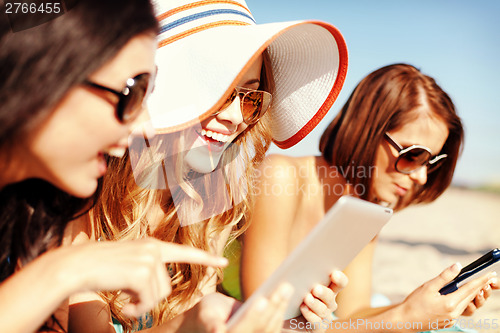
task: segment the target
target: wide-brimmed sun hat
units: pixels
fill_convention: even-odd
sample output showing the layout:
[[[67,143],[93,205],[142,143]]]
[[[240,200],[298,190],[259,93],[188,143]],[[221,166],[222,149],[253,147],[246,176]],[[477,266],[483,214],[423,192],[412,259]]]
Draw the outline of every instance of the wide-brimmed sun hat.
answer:
[[[154,5],[160,24],[159,45],[156,58],[158,69],[154,91],[148,102],[148,108],[154,127],[158,133],[168,133],[184,129],[202,121],[218,110],[231,93],[249,66],[267,48],[271,61],[275,87],[271,107],[264,117],[269,117],[273,140],[280,148],[288,148],[299,142],[318,124],[334,103],[345,80],[348,61],[346,44],[340,32],[330,24],[318,21],[299,21],[263,24],[257,25],[244,0],[214,0],[200,1],[178,0],[157,0]]]

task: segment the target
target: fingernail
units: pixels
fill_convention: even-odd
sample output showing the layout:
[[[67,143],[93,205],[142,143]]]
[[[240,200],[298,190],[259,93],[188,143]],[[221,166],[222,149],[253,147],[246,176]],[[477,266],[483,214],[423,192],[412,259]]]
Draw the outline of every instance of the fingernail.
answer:
[[[287,300],[293,295],[294,289],[292,285],[288,283],[286,283],[281,286],[280,295],[281,297]]]
[[[228,264],[228,259],[223,257],[219,257],[221,258],[218,258],[218,260],[221,266],[227,266]]]
[[[256,310],[260,312],[264,312],[266,309],[268,305],[268,303],[267,299],[263,298],[261,298],[256,301]]]
[[[494,277],[490,279],[488,283],[488,285],[493,284],[497,284],[498,280],[498,278]]]
[[[318,285],[314,287],[313,292],[316,296],[321,296],[322,288],[322,286]]]
[[[479,296],[483,297],[484,296],[484,292],[482,289],[479,293]]]
[[[457,273],[457,274],[461,271],[462,267],[462,265],[458,262],[457,262],[451,266],[451,270],[453,273]]]

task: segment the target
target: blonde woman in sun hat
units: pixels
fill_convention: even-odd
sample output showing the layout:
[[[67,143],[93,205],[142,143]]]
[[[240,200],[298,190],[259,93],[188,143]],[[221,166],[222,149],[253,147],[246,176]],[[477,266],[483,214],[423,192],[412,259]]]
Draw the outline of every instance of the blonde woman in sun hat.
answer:
[[[384,66],[365,76],[356,87],[345,104],[323,133],[320,142],[321,156],[292,157],[281,155],[269,155],[260,167],[263,171],[259,182],[260,194],[255,201],[256,212],[245,234],[241,267],[243,292],[250,293],[268,278],[286,257],[288,252],[316,225],[341,196],[349,195],[394,208],[397,212],[412,205],[434,202],[450,185],[463,144],[464,134],[462,122],[450,97],[433,79],[412,65],[400,63]],[[438,291],[459,273],[460,265],[454,264],[416,289],[402,301],[377,307],[371,307],[373,270],[384,267],[372,267],[377,241],[376,236],[344,270],[349,278],[349,285],[338,296],[337,321],[331,324],[329,331],[342,332],[414,332],[451,326],[460,315],[468,316],[473,314],[499,286],[494,273],[484,273],[449,295],[441,295]],[[277,185],[287,189],[286,195],[279,195],[278,191],[267,190]],[[262,249],[272,246],[274,250],[271,255]],[[357,321],[356,329],[349,325]],[[461,331],[457,326],[450,331]]]
[[[115,240],[151,236],[221,253],[227,241],[244,232],[251,212],[252,201],[251,180],[258,165],[273,140],[280,148],[289,148],[301,140],[316,126],[333,104],[344,82],[347,66],[347,52],[344,40],[336,28],[327,23],[302,21],[257,25],[244,1],[158,1],[156,5],[160,27],[156,86],[149,102],[149,111],[158,136],[131,144],[132,149],[122,159],[110,159],[110,175],[104,179],[102,196],[91,215],[91,223],[83,228],[90,238]],[[161,324],[170,325],[181,317],[188,317],[200,307],[193,307],[201,298],[201,307],[207,299],[204,295],[214,292],[222,272],[203,268],[198,265],[174,265],[169,266],[173,287],[172,294],[143,324],[156,326]],[[113,315],[128,331],[136,324],[121,315],[122,300],[115,293],[102,295],[109,305]],[[342,276],[328,288],[323,285],[325,297],[318,302],[321,310],[335,308],[335,294],[346,283]],[[281,323],[261,325],[265,318],[259,318],[246,327],[255,332],[279,330]],[[223,298],[225,303],[235,301]]]

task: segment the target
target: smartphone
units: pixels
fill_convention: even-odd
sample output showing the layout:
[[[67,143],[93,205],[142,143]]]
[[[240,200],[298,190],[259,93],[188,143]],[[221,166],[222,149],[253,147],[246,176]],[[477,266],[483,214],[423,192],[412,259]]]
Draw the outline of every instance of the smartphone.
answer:
[[[445,295],[455,291],[464,283],[466,279],[497,262],[500,261],[500,249],[498,248],[492,250],[470,264],[463,268],[457,276],[449,283],[440,290],[441,295]]]

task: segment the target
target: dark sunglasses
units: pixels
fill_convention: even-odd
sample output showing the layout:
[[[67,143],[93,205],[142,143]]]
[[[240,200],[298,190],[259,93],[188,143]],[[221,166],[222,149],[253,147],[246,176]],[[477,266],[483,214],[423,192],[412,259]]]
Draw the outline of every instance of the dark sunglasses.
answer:
[[[399,144],[387,133],[385,133],[385,139],[397,150],[399,155],[396,160],[395,165],[395,169],[399,172],[405,174],[410,174],[427,165],[427,173],[430,173],[436,170],[442,163],[448,155],[447,154],[433,155],[430,149],[424,146],[418,145],[414,145],[404,148]]]
[[[267,111],[272,101],[272,95],[268,92],[259,90],[255,90],[236,86],[232,93],[217,112],[213,115],[219,114],[231,105],[237,96],[239,96],[242,115],[244,121],[247,125],[251,125],[257,122]]]
[[[116,118],[122,123],[126,123],[135,119],[141,112],[143,108],[143,103],[151,91],[152,86],[153,76],[149,73],[142,73],[133,78],[129,78],[126,83],[126,86],[120,91],[92,82],[88,80],[84,81],[85,85],[98,89],[109,92],[117,96],[119,100],[116,106]]]

